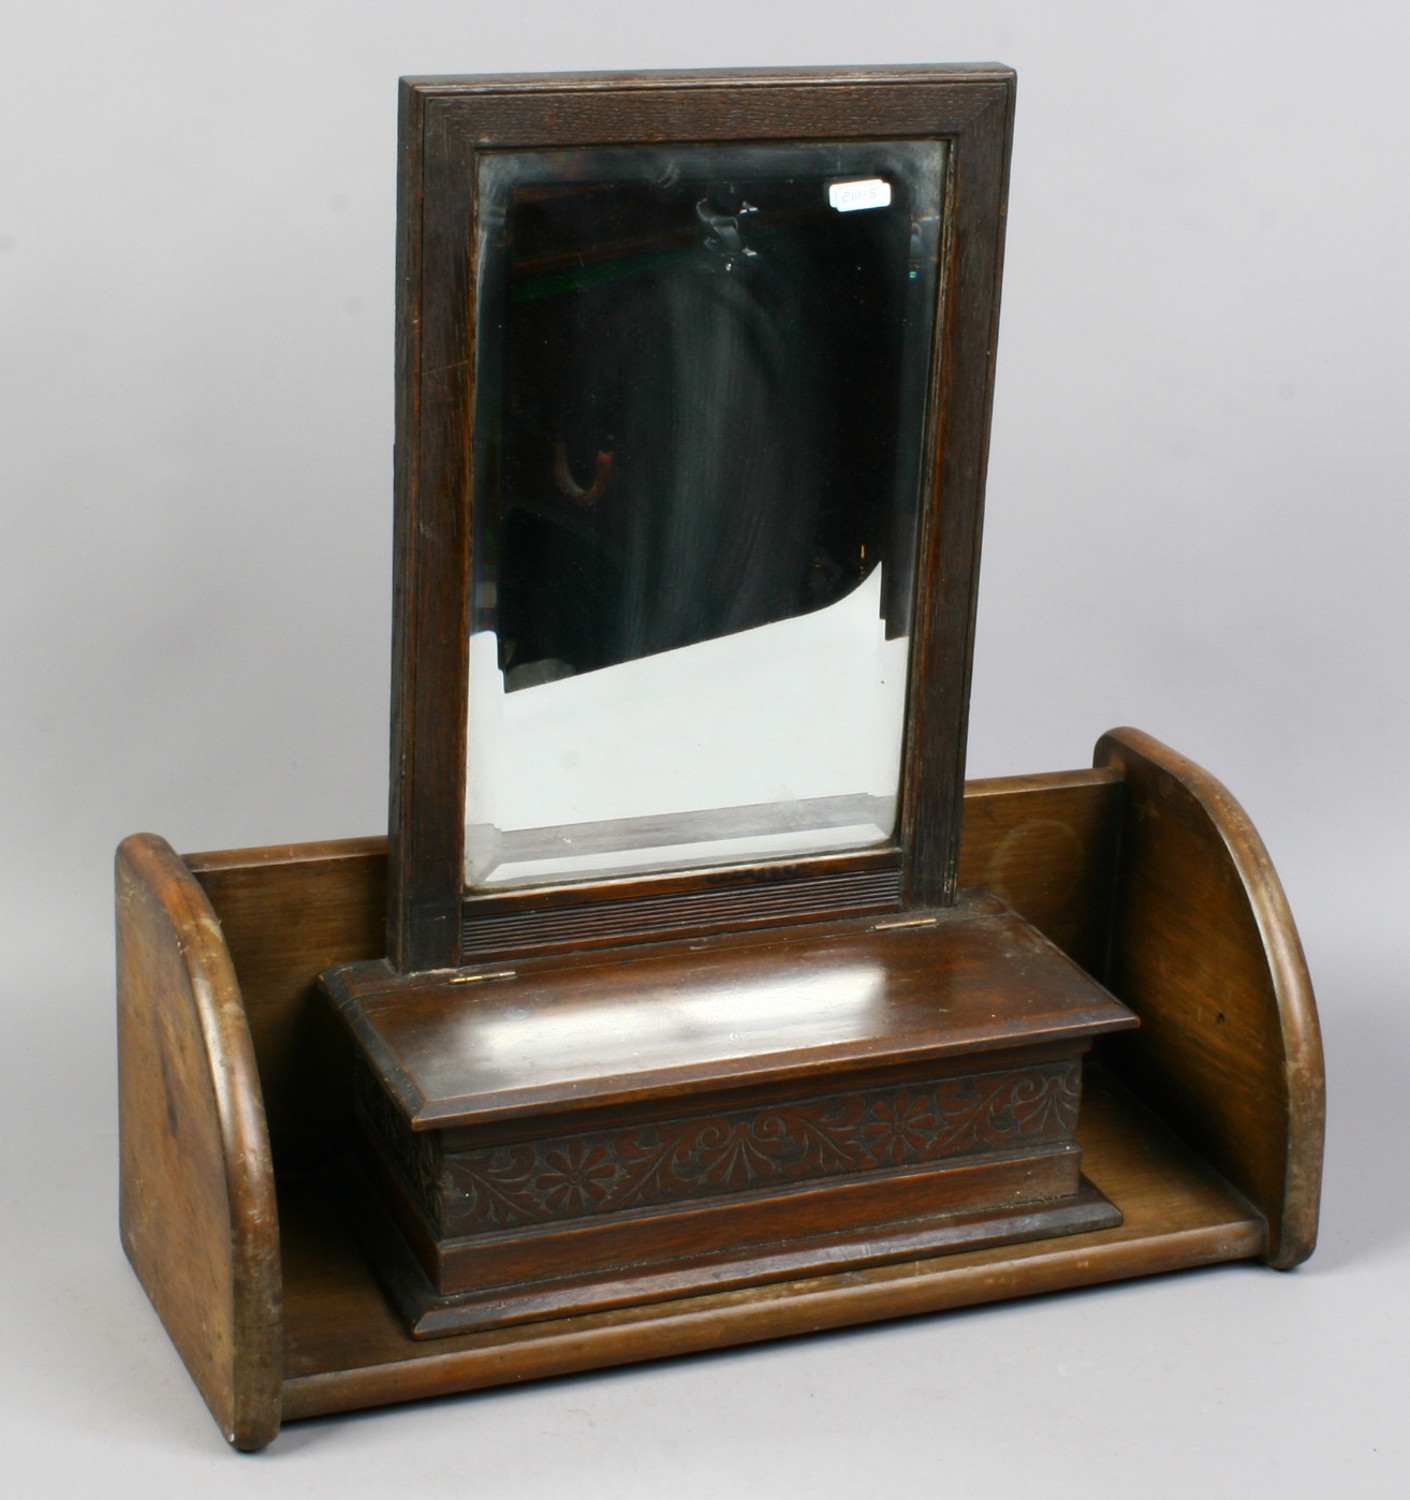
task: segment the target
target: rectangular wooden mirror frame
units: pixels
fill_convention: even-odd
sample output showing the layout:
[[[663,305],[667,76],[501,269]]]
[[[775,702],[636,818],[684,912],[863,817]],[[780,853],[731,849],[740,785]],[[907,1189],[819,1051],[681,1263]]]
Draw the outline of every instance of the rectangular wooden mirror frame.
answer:
[[[755,927],[805,919],[949,905],[955,897],[967,708],[1014,93],[1010,69],[980,67],[404,80],[401,92],[398,268],[396,512],[388,949],[392,965],[403,972],[445,968],[504,953],[549,952],[641,937]],[[947,142],[939,300],[930,378],[910,675],[897,835],[891,844],[855,852],[491,893],[467,893],[463,883],[466,686],[471,573],[477,157],[487,151],[640,143],[938,139]]]

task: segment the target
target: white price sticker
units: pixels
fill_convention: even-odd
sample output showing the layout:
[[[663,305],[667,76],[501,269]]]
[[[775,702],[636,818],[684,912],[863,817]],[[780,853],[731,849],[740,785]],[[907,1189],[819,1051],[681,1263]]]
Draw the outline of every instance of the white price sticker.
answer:
[[[845,212],[888,207],[891,202],[891,185],[882,178],[866,179],[831,183],[828,188],[829,203],[837,212]]]

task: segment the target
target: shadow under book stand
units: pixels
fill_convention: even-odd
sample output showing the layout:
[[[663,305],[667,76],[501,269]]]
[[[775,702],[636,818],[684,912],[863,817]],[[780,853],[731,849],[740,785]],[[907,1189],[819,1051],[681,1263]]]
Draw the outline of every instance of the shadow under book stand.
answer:
[[[352,1234],[325,1191],[323,1168],[351,1147],[351,1053],[317,987],[324,969],[384,952],[386,843],[377,838],[179,857],[160,837],[136,834],[117,851],[117,902],[122,1240],[131,1262],[226,1438],[242,1450],[268,1445],[284,1421],[1236,1259],[1292,1268],[1315,1247],[1322,1161],[1325,1080],[1315,1004],[1296,929],[1261,839],[1229,792],[1200,768],[1142,733],[1125,728],[1099,740],[1093,770],[969,782],[964,799],[960,884],[992,890],[1140,1015],[1140,1030],[1104,1039],[1093,1056],[1079,1131],[1085,1173],[1124,1213],[1121,1227],[432,1340],[414,1340],[385,1298]]]

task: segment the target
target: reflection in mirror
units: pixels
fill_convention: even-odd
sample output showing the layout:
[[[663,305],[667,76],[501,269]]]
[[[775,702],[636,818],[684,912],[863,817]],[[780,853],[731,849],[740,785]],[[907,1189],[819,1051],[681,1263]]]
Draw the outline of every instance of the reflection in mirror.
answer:
[[[938,141],[681,147],[487,154],[478,181],[473,615],[469,657],[465,880],[481,888],[864,847],[892,836],[900,768],[915,549],[940,233],[944,148]]]

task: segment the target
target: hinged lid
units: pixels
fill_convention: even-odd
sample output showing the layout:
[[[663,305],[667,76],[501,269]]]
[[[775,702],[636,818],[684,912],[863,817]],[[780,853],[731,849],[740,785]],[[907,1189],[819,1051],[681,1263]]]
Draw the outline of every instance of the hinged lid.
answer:
[[[324,976],[341,1014],[413,1128],[444,1128],[772,1083],[1057,1044],[1079,1052],[1092,1036],[1135,1026],[1134,1016],[1034,929],[993,898],[981,895],[950,909],[888,921],[855,921],[735,938],[614,950],[572,962],[398,976],[384,964],[354,964]]]

